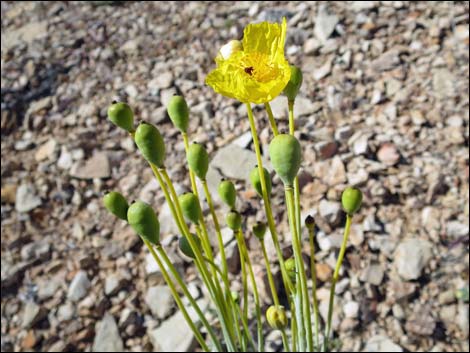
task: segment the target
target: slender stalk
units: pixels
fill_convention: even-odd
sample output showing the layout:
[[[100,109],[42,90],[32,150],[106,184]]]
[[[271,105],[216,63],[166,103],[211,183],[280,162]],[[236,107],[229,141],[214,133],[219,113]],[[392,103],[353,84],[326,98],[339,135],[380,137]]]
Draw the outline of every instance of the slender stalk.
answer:
[[[283,344],[285,352],[291,352],[291,351],[289,347],[288,338],[286,334],[285,329],[281,329],[281,332]]]
[[[315,263],[315,255],[314,232],[314,226],[308,228],[309,235],[310,249],[310,262],[312,282],[312,289],[313,305],[315,325],[315,334],[316,340],[315,344],[318,348],[320,343],[319,338],[319,312],[317,296],[316,290],[317,288],[317,283]]]
[[[193,332],[198,342],[201,346],[204,351],[209,351],[209,348],[201,335],[200,331],[196,327],[193,321],[190,317],[176,289],[174,284],[171,279],[163,264],[157,254],[152,247],[152,246],[148,241],[143,239],[144,242],[147,247],[160,268],[163,276],[169,287],[175,300],[177,305],[181,311],[183,316]]]
[[[244,255],[242,250],[240,246],[240,244],[238,244],[239,252],[241,267],[242,277],[243,297],[243,314],[246,319],[248,319],[248,289],[247,278],[246,263],[244,260]],[[237,243],[238,241],[238,236],[237,238]]]
[[[295,128],[294,117],[294,110],[293,112],[294,105],[294,101],[292,100],[288,100],[289,121],[289,133],[290,135],[294,135]]]
[[[293,242],[294,254],[296,260],[298,279],[298,289],[302,292],[295,295],[300,295],[301,302],[295,305],[301,305],[305,322],[304,329],[308,351],[313,351],[313,343],[311,322],[310,309],[310,304],[308,298],[307,280],[303,261],[299,235],[297,232],[294,202],[294,191],[291,186],[285,184],[286,203],[288,207],[289,221],[291,229]]]
[[[198,189],[197,188],[195,176],[193,171],[189,168],[188,167],[189,172],[192,189],[192,191],[196,196],[199,199]],[[189,144],[188,137],[186,132],[182,132],[182,133],[184,144],[186,155],[188,154]]]
[[[269,120],[271,127],[274,136],[277,136],[279,134],[276,122],[269,102],[266,102],[265,104],[265,108],[268,114]]]
[[[270,230],[277,255],[279,261],[284,285],[288,294],[293,291],[293,286],[287,274],[285,267],[285,263],[282,254],[274,220],[270,204],[269,197],[267,193],[267,189],[264,177],[264,172],[261,155],[259,142],[258,138],[252,110],[250,103],[246,104],[249,121],[256,155],[262,190],[262,194],[264,203],[265,211],[268,223],[268,226]]]
[[[214,224],[217,236],[218,243],[221,256],[222,270],[224,276],[228,279],[228,273],[226,255],[225,251],[219,223],[214,207],[209,189],[206,180],[201,180],[203,186],[206,199]]]
[[[333,312],[334,298],[335,288],[339,275],[339,271],[341,267],[343,261],[351,226],[352,220],[352,215],[347,214],[346,222],[344,231],[343,240],[333,276],[332,283],[330,293],[328,316],[325,339],[325,344],[324,346],[326,352],[329,348],[328,346],[331,327],[332,316]]]
[[[271,269],[269,261],[267,254],[266,247],[264,243],[264,240],[261,240],[261,245],[264,259],[268,278],[269,283],[273,300],[275,306],[279,306],[280,305],[278,296],[276,288]]]
[[[258,290],[250,258],[249,258],[245,240],[241,229],[240,229],[237,236],[237,240],[239,243],[239,248],[241,248],[243,254],[244,260],[247,264],[248,271],[252,285],[255,304],[256,315],[257,321],[258,337],[258,351],[262,353],[264,346],[264,339],[262,329],[261,313],[261,309]]]
[[[208,322],[201,310],[199,306],[189,291],[186,285],[182,279],[178,272],[174,267],[171,261],[166,253],[160,245],[157,249],[158,254],[162,257],[163,261],[170,271],[178,284],[181,288],[184,294],[188,299],[190,303],[193,307],[202,323],[207,330],[214,344],[219,351],[223,350],[222,349],[221,345],[211,326]]]
[[[296,352],[297,350],[297,326],[295,312],[295,306],[293,302],[292,298],[290,299],[291,317],[291,328],[292,348],[292,352]]]

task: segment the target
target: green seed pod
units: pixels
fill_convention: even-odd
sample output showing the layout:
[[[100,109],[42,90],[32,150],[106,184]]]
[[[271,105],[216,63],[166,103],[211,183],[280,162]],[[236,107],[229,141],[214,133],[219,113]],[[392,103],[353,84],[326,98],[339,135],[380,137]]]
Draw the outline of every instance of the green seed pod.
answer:
[[[313,217],[310,215],[308,215],[305,220],[305,225],[307,229],[311,230],[313,229],[315,225],[315,221]]]
[[[138,234],[144,239],[155,245],[159,245],[159,235],[160,227],[159,222],[155,213],[153,209],[147,204],[141,201],[135,201],[129,208],[127,214],[127,219],[130,225],[134,230]]]
[[[123,102],[113,102],[109,107],[107,112],[109,120],[117,126],[129,132],[134,131],[134,115],[132,110],[129,105]]]
[[[202,214],[198,198],[191,192],[180,195],[178,199],[182,209],[184,217],[188,220],[196,224],[198,224]]]
[[[270,158],[274,169],[285,185],[292,186],[299,169],[301,161],[301,149],[300,144],[294,136],[286,134],[278,134],[271,142],[269,148]]]
[[[227,204],[231,209],[235,209],[236,195],[236,190],[234,185],[231,181],[227,180],[223,180],[219,185],[218,187],[218,191],[219,195],[223,202]]]
[[[240,300],[240,296],[238,292],[236,291],[231,291],[231,296],[233,301],[237,304],[238,304]]]
[[[261,179],[259,173],[258,167],[254,167],[250,173],[250,180],[254,188],[259,196],[262,197],[262,190]],[[269,172],[266,168],[263,168],[264,173],[263,171],[268,197],[271,193],[272,187],[271,176]]]
[[[193,251],[187,238],[183,236],[179,240],[179,247],[182,253],[187,256],[194,259],[195,255]],[[195,242],[199,249],[201,249],[201,242],[198,236],[194,234],[191,234]]]
[[[296,277],[296,267],[295,258],[292,257],[285,261],[285,268],[287,273],[291,279],[291,280],[295,281]]]
[[[164,160],[165,156],[165,147],[163,139],[158,129],[154,126],[146,123],[141,123],[138,127],[135,133],[135,141],[138,147],[145,159],[158,167],[163,167]]]
[[[202,145],[197,143],[192,143],[189,148],[187,155],[187,159],[189,167],[196,175],[200,180],[205,180],[208,169],[209,163],[209,157],[206,150]]]
[[[122,194],[113,191],[106,194],[103,198],[103,203],[107,210],[109,211],[117,217],[123,220],[127,221],[127,213],[129,206],[126,200]]]
[[[296,66],[292,65],[290,66],[291,70],[291,74],[290,79],[285,88],[284,89],[284,93],[287,97],[289,101],[294,101],[297,95],[302,84],[303,78],[303,76],[301,70]]]
[[[351,187],[347,187],[343,192],[342,195],[342,205],[344,210],[350,215],[356,213],[359,209],[361,205],[363,196],[361,191],[359,189]]]
[[[252,230],[255,236],[261,241],[263,241],[266,231],[267,227],[265,223],[259,222],[258,222],[253,226]]]
[[[170,100],[167,106],[167,111],[169,116],[171,120],[177,129],[178,128],[182,132],[186,132],[188,128],[189,118],[189,109],[185,100],[182,96],[174,95]]]
[[[272,305],[267,309],[266,314],[267,321],[271,328],[281,330],[287,327],[288,323],[287,314],[286,316],[285,310],[283,306],[278,306]]]
[[[234,231],[236,231],[240,229],[242,224],[242,219],[241,214],[234,210],[231,210],[226,216],[226,222],[229,228],[233,230]]]

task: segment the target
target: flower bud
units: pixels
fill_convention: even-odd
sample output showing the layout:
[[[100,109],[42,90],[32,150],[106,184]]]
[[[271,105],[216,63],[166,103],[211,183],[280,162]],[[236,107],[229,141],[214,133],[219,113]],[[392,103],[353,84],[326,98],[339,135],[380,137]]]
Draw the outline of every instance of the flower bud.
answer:
[[[283,306],[278,306],[272,305],[267,309],[266,314],[267,321],[271,328],[281,330],[287,327],[288,323],[287,315]]]
[[[350,215],[356,213],[359,209],[361,205],[363,196],[361,191],[359,189],[351,187],[347,187],[343,192],[342,195],[342,205],[344,210]]]
[[[208,169],[209,163],[209,157],[206,151],[202,145],[197,143],[192,143],[188,150],[187,159],[189,167],[196,175],[200,180],[205,180]]]
[[[231,181],[227,180],[223,180],[219,185],[218,188],[218,192],[220,197],[224,203],[228,205],[231,209],[235,209],[236,195],[236,190],[234,185]]]
[[[117,217],[123,220],[127,221],[127,213],[129,206],[126,200],[122,194],[113,191],[106,194],[103,198],[103,203],[107,210],[109,211]]]
[[[261,241],[263,242],[267,227],[266,224],[261,222],[257,222],[253,227],[252,230],[255,236]]]
[[[284,264],[285,264],[285,268],[287,273],[291,279],[291,280],[295,281],[296,277],[296,267],[295,258],[291,257],[292,258],[287,259]]]
[[[182,253],[188,257],[192,258],[192,259],[196,258],[193,250],[188,240],[185,236],[179,238],[179,247]],[[194,234],[191,234],[192,237],[199,249],[201,249],[201,242],[198,236]]]
[[[165,147],[163,139],[158,129],[154,126],[146,123],[141,123],[137,128],[135,135],[135,141],[138,147],[145,159],[160,168],[163,167],[164,160],[165,156]]]
[[[182,96],[174,95],[176,96],[171,97],[167,106],[167,111],[170,118],[175,127],[179,129],[182,132],[186,132],[188,128],[189,120],[189,109],[185,100]]]
[[[238,304],[240,300],[240,296],[238,292],[236,291],[231,291],[231,296],[233,301],[237,304]]]
[[[301,148],[299,142],[294,136],[286,134],[279,134],[270,142],[269,150],[271,162],[274,169],[285,185],[292,186],[295,178],[299,170],[301,161]]]
[[[242,50],[242,43],[238,40],[232,40],[227,43],[221,47],[215,60],[218,61],[223,61],[229,59],[233,54]]]
[[[153,209],[147,204],[141,201],[136,201],[128,208],[127,215],[127,219],[130,225],[134,230],[138,234],[144,239],[155,245],[159,244],[159,237],[160,227],[159,222],[155,213]]]
[[[312,230],[313,230],[315,225],[315,221],[313,217],[310,215],[308,215],[305,220],[305,225],[307,229]]]
[[[303,76],[301,70],[297,66],[291,65],[290,67],[291,71],[291,75],[289,81],[284,89],[284,93],[287,97],[289,101],[294,101],[297,95],[302,84],[303,78]]]
[[[129,105],[123,102],[113,102],[109,107],[107,113],[109,120],[117,126],[129,132],[134,131],[134,115],[132,110]]]
[[[202,213],[198,198],[191,192],[180,195],[178,199],[181,206],[184,217],[188,220],[196,224],[198,224],[200,217],[201,219]]]
[[[250,173],[250,180],[254,188],[259,196],[262,197],[262,187],[261,180],[258,167],[254,167]],[[271,176],[269,172],[266,168],[263,168],[263,171],[268,197],[271,193],[272,187]]]
[[[231,210],[226,216],[226,222],[228,227],[234,231],[236,231],[240,229],[241,228],[242,220],[241,214],[234,210]]]

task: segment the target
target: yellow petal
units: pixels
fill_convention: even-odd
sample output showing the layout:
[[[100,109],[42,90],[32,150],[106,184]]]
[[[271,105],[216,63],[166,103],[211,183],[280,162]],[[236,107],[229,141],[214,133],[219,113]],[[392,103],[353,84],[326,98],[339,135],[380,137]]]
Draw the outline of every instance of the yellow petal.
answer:
[[[269,55],[270,56],[277,56],[280,51],[283,56],[287,26],[286,20],[284,17],[282,24],[275,23],[263,22],[256,24],[251,24],[246,27],[244,31],[243,46],[245,52],[256,52]]]

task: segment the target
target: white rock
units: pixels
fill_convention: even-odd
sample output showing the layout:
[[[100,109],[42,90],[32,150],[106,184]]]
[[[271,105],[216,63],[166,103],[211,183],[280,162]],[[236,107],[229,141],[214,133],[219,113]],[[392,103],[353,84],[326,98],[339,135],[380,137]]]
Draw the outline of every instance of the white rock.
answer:
[[[408,239],[399,244],[396,251],[394,264],[400,276],[406,280],[414,280],[420,277],[422,271],[432,257],[432,244],[427,241],[416,238]]]
[[[392,341],[388,337],[380,335],[377,335],[372,337],[368,340],[364,349],[365,352],[403,352],[403,349]]]
[[[314,35],[322,42],[324,42],[330,37],[339,21],[338,17],[336,15],[328,13],[325,5],[321,5],[318,12],[315,21]]]
[[[341,219],[341,206],[339,202],[330,201],[323,199],[322,199],[319,204],[319,212],[320,216],[324,218],[329,224],[334,225],[338,224],[338,223]]]
[[[16,198],[15,207],[18,212],[29,212],[42,204],[41,198],[36,195],[36,190],[32,184],[23,184],[18,187],[16,194]]]
[[[119,331],[117,325],[113,316],[108,313],[106,313],[102,321],[97,324],[96,333],[93,344],[92,349],[93,352],[122,352],[124,348],[122,340],[119,334]]]
[[[343,311],[346,317],[349,318],[355,318],[358,316],[359,310],[359,305],[358,303],[354,301],[349,301],[351,302],[347,302],[343,307]]]
[[[164,352],[186,352],[190,351],[195,347],[196,341],[193,333],[184,318],[181,312],[179,312],[162,323],[162,325],[148,333],[150,340],[154,348],[154,350]]]
[[[175,303],[170,290],[168,286],[164,285],[161,285],[148,288],[145,298],[145,302],[151,311],[154,316],[159,319],[163,319],[167,317],[172,311]]]
[[[86,272],[82,270],[77,273],[73,279],[69,287],[68,292],[68,299],[76,302],[83,298],[88,292],[91,286],[91,284],[87,276]]]

